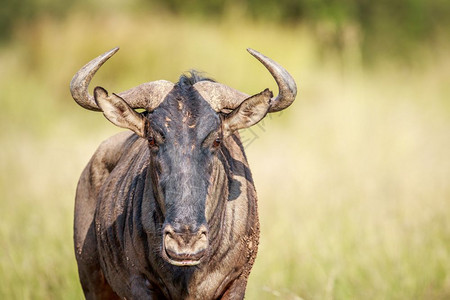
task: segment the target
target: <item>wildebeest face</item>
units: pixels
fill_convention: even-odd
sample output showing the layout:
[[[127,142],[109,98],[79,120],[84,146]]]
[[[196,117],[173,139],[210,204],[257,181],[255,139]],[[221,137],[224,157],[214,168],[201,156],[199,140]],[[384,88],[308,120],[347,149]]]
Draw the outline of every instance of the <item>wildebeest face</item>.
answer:
[[[196,96],[192,90],[183,90],[176,87],[152,113],[148,114],[148,123],[147,138],[151,153],[151,165],[154,192],[165,218],[163,226],[163,245],[162,254],[164,258],[172,264],[185,266],[198,264],[207,251],[208,245],[208,227],[205,213],[208,189],[213,165],[214,157],[219,150],[222,137],[221,117],[202,99]]]

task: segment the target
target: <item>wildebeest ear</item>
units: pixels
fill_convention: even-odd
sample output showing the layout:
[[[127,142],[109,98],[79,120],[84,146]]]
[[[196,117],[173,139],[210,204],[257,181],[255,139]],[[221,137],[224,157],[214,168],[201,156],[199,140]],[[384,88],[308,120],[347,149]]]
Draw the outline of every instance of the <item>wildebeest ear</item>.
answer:
[[[117,126],[129,129],[133,131],[141,137],[145,137],[146,120],[145,117],[138,113],[134,110],[126,103],[124,99],[115,94],[108,96],[108,92],[101,87],[96,87],[94,90],[94,95],[95,101],[107,119]]]
[[[235,109],[228,115],[225,118],[223,122],[223,132],[225,138],[230,135],[235,131],[241,129],[247,128],[257,123],[266,116],[271,104],[272,93],[269,89],[265,89],[264,91],[258,94],[252,96],[246,99]]]

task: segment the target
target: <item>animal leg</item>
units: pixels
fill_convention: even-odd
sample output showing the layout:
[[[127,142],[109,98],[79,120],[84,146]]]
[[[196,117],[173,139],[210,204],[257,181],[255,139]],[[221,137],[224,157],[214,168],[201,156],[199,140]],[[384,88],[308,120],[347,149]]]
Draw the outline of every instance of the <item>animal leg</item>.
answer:
[[[247,282],[247,278],[245,278],[241,276],[233,282],[225,292],[221,298],[223,300],[231,300],[244,299]]]
[[[116,300],[121,298],[114,292],[105,279],[103,274],[101,270],[89,271],[82,269],[84,268],[79,268],[80,278],[84,279],[80,279],[84,294],[87,300],[105,300],[109,299]]]
[[[121,299],[112,289],[105,278],[100,265],[98,254],[95,247],[91,247],[97,242],[93,233],[94,227],[92,223],[81,249],[76,249],[76,256],[78,267],[78,271],[80,280],[86,299],[90,300],[93,299]]]

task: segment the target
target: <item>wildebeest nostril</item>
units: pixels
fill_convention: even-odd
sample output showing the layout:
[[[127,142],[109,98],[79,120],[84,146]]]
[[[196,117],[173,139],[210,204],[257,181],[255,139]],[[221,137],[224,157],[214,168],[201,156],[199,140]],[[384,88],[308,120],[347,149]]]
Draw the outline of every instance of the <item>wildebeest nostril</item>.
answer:
[[[165,227],[164,225],[163,233],[164,237],[167,236],[171,237],[172,239],[173,237],[175,233],[175,232],[172,226],[170,225],[166,225]]]
[[[198,236],[202,236],[203,235],[207,237],[208,235],[208,230],[206,226],[205,225],[201,225],[198,231],[197,232]]]

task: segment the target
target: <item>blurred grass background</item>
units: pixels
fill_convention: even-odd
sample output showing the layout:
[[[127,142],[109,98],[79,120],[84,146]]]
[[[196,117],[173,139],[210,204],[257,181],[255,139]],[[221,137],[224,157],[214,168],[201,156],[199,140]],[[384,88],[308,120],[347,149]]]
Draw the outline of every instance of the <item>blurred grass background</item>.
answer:
[[[83,1],[25,0],[4,2],[0,11],[0,227],[0,299],[82,299],[82,293],[78,280],[72,240],[72,219],[75,188],[80,173],[100,142],[120,130],[108,122],[101,114],[85,111],[75,104],[69,93],[69,83],[74,73],[89,60],[115,46],[121,46],[121,51],[102,67],[92,84],[103,86],[112,92],[126,89],[143,82],[161,79],[176,81],[181,73],[192,68],[204,71],[219,81],[251,94],[268,87],[276,92],[276,86],[269,74],[244,48],[252,47],[280,62],[296,79],[299,86],[297,101],[286,111],[268,116],[262,123],[242,133],[259,195],[262,232],[259,254],[248,284],[247,299],[450,299],[450,107],[449,6],[446,1],[403,0],[371,1],[352,0],[341,2],[320,0],[246,1],[143,1]]]

